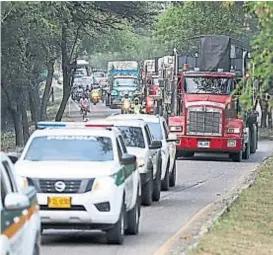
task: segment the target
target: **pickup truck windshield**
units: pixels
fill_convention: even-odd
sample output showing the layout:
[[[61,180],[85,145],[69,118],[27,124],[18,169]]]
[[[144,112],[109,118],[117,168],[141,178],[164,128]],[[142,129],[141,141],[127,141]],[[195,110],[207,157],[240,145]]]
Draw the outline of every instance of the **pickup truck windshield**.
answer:
[[[26,160],[35,161],[113,161],[113,151],[112,142],[109,137],[80,136],[44,136],[42,137],[37,137],[33,139],[25,157]]]
[[[125,141],[125,143],[127,147],[132,147],[145,148],[144,136],[143,135],[142,129],[139,127],[120,126],[116,127],[119,129]]]
[[[204,94],[223,94],[228,95],[232,92],[233,88],[232,84],[232,80],[231,78],[207,77],[185,77],[184,82],[184,88],[186,93],[190,93],[195,94],[199,93]]]
[[[163,140],[163,138],[162,131],[160,123],[148,122],[147,123],[149,128],[154,139],[157,140]]]
[[[114,79],[113,87],[114,86],[115,87],[120,87],[124,86],[135,87],[138,85],[137,80],[138,79],[130,78],[118,78]]]

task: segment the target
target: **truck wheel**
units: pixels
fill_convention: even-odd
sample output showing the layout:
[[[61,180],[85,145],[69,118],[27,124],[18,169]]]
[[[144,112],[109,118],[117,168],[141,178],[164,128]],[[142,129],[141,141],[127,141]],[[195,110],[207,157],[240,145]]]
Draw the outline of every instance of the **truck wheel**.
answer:
[[[157,169],[156,176],[155,180],[153,180],[153,196],[152,194],[153,201],[158,201],[160,200],[161,186],[161,174],[162,164],[162,160],[160,157],[159,162],[157,165]]]
[[[126,234],[131,235],[137,235],[139,231],[139,227],[140,211],[140,201],[139,190],[137,190],[137,197],[136,202],[134,206],[127,214],[127,224],[128,222],[127,228],[125,232]]]
[[[125,216],[125,205],[123,200],[123,204],[121,209],[120,216],[118,222],[114,224],[112,228],[107,232],[107,243],[110,244],[122,244],[124,240]]]
[[[245,145],[245,149],[242,155],[242,158],[245,159],[249,159],[250,155],[250,150],[251,148],[250,143],[248,143]]]
[[[170,175],[169,170],[170,164],[170,160],[169,158],[167,165],[165,174],[164,178],[161,182],[161,187],[163,191],[167,191],[169,190],[170,182]]]
[[[242,151],[239,152],[230,154],[232,155],[230,156],[233,162],[241,162],[242,160],[242,153],[243,155]]]
[[[250,135],[250,153],[252,154],[256,152],[257,146],[257,142],[256,133],[252,131]]]
[[[144,184],[142,188],[142,205],[146,206],[150,206],[152,203],[152,199],[153,183],[153,176],[152,172],[153,172],[151,169],[150,173],[150,177],[149,181]]]
[[[176,167],[176,162],[175,160],[173,167],[173,168],[170,174],[170,187],[174,187],[176,184],[176,173],[177,175],[176,170],[177,172]]]

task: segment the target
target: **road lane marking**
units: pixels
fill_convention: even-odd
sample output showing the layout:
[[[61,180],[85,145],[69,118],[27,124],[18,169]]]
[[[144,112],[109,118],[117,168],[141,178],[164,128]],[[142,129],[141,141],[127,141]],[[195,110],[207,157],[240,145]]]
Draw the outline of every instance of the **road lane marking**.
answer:
[[[200,209],[187,221],[185,225],[184,225],[172,236],[152,255],[167,255],[170,249],[175,243],[177,241],[178,241],[180,236],[182,236],[183,232],[194,222],[207,210],[215,203],[211,203],[206,206]]]

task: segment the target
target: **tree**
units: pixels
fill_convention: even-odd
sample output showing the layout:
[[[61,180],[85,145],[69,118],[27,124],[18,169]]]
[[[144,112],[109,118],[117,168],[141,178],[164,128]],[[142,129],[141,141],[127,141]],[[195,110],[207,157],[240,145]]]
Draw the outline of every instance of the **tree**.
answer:
[[[177,4],[171,7],[165,12],[160,15],[156,28],[155,36],[159,39],[162,45],[164,45],[166,51],[170,51],[175,47],[179,49],[181,53],[188,51],[192,41],[187,39],[202,35],[209,35],[213,34],[224,35],[239,37],[251,35],[255,29],[255,24],[251,23],[251,27],[247,27],[248,21],[248,17],[245,16],[246,12],[243,2],[212,2],[206,1],[204,2],[184,2],[184,5]]]
[[[73,2],[53,3],[58,13],[58,26],[60,30],[61,40],[62,63],[63,75],[63,95],[61,103],[55,119],[56,121],[60,121],[63,115],[67,102],[69,98],[73,82],[73,73],[76,68],[76,62],[83,49],[81,46],[81,41],[87,34],[91,39],[98,33],[103,34],[109,32],[109,29],[121,29],[125,21],[134,23],[147,22],[150,14],[145,7],[147,3],[143,2],[114,2]]]

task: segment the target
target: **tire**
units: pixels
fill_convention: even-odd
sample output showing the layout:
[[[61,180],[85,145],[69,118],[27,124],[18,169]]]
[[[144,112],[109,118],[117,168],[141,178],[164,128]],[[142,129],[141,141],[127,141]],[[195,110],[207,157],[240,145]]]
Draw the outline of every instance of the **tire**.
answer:
[[[245,149],[242,155],[242,158],[245,159],[249,159],[250,155],[250,151],[251,147],[250,143],[247,143],[245,147]]]
[[[40,245],[37,243],[35,243],[34,250],[33,251],[33,255],[40,255]]]
[[[144,184],[142,188],[142,205],[146,206],[150,206],[152,203],[152,198],[153,184],[153,180],[152,169],[150,172],[150,177],[149,181]]]
[[[107,243],[110,244],[119,244],[119,245],[123,244],[124,240],[125,216],[125,205],[123,200],[123,204],[122,206],[120,215],[118,221],[113,226],[107,233]]]
[[[165,174],[164,178],[161,182],[161,189],[164,191],[168,191],[170,186],[170,174],[169,170],[170,166],[170,159],[168,159],[168,161]]]
[[[242,153],[243,155],[242,151],[239,152],[230,154],[232,155],[230,156],[233,162],[241,162],[242,160]]]
[[[162,164],[162,160],[161,158],[157,160],[159,160],[159,164],[158,162],[157,167],[156,178],[157,179],[153,180],[153,196],[152,194],[153,201],[158,201],[160,200],[161,188],[161,174]]]
[[[174,161],[174,163],[172,171],[170,174],[170,187],[174,187],[176,184],[177,171],[176,168],[176,161]]]
[[[251,133],[250,136],[250,153],[252,154],[256,152],[257,148],[257,139],[256,134],[257,133],[253,132],[254,131],[253,129]]]
[[[136,202],[134,206],[127,214],[127,228],[125,232],[126,234],[131,235],[137,235],[139,232],[139,228],[140,210],[140,199],[141,199],[139,195],[139,189],[137,192],[137,197]]]

